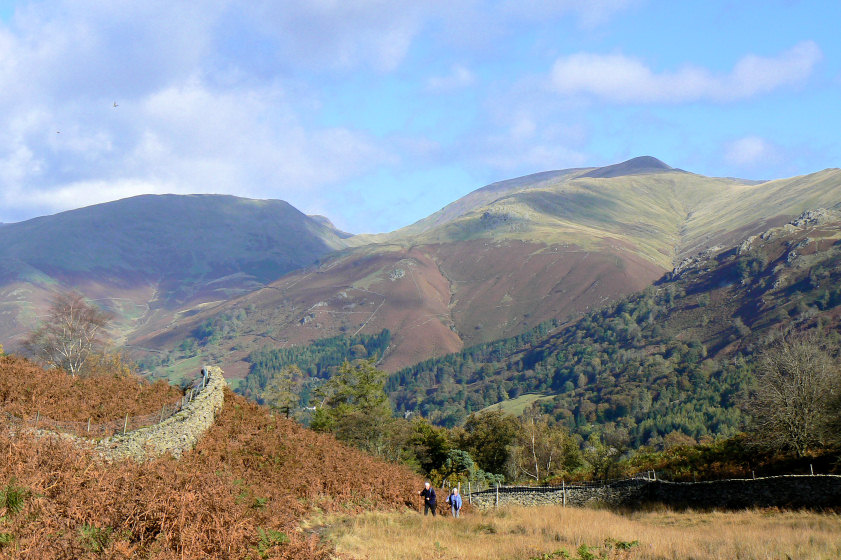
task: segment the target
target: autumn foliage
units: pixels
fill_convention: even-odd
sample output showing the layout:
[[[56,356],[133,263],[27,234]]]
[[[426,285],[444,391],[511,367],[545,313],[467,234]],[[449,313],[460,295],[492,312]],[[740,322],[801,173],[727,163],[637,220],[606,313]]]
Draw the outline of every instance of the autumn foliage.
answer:
[[[331,435],[314,433],[289,420],[269,414],[267,410],[226,390],[224,407],[216,423],[195,449],[177,460],[165,456],[143,464],[127,461],[109,465],[57,439],[0,429],[0,558],[221,558],[329,558],[332,552],[320,542],[318,536],[300,530],[300,520],[316,512],[343,513],[378,510],[398,510],[414,504],[421,481],[405,468],[377,460],[336,441]],[[0,392],[20,389],[8,377],[27,365],[16,357],[0,360]],[[51,397],[56,407],[95,407],[93,396],[70,392],[62,402],[58,396]],[[7,494],[18,498],[12,508],[2,500]]]
[[[84,422],[90,419],[95,423],[123,418],[126,414],[133,416],[146,414],[160,410],[163,405],[177,401],[183,395],[179,389],[162,381],[150,383],[131,373],[129,368],[123,365],[119,356],[97,356],[93,365],[101,374],[88,377],[71,376],[59,369],[46,370],[18,356],[6,355],[0,357],[0,410],[21,417],[30,417],[36,414],[58,420]]]

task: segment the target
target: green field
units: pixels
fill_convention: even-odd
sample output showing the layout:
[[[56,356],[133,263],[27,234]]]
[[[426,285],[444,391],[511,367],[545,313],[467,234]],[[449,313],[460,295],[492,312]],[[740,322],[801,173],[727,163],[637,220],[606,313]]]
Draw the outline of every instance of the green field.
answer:
[[[552,399],[555,395],[529,394],[524,394],[512,399],[506,400],[484,408],[480,412],[495,410],[501,410],[510,415],[519,416],[535,402]]]

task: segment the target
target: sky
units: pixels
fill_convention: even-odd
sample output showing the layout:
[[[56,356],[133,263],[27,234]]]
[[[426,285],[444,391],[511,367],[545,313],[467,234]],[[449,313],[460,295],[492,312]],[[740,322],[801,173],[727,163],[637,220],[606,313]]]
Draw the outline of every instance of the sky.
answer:
[[[713,0],[690,2],[632,0],[544,1],[415,0],[201,1],[52,0],[47,2],[0,0],[0,222],[10,222],[146,193],[219,193],[286,200],[305,213],[326,215],[340,228],[355,233],[388,231],[413,223],[485,184],[547,170],[607,165],[642,155],[652,155],[673,166],[705,175],[766,179],[787,177],[839,166],[841,159],[841,1]]]

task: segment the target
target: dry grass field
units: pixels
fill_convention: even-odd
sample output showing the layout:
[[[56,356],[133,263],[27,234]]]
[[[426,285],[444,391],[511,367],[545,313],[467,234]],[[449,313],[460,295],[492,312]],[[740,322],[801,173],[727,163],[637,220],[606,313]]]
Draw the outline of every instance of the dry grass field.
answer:
[[[459,520],[444,517],[426,518],[414,512],[396,513],[368,513],[357,516],[327,519],[327,538],[335,544],[337,553],[350,558],[423,560],[466,559],[547,559],[551,558],[660,559],[841,559],[841,515],[829,513],[754,510],[735,512],[675,512],[664,509],[644,512],[618,513],[609,511],[546,506],[531,508],[509,508],[467,514]]]

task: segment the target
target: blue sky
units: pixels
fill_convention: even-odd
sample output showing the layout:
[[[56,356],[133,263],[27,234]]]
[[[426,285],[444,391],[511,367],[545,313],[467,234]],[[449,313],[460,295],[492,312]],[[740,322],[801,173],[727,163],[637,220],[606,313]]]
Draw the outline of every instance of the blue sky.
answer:
[[[325,214],[339,226],[354,233],[387,231],[412,223],[484,184],[544,170],[611,164],[640,155],[653,155],[676,167],[707,175],[768,179],[803,174],[838,166],[841,159],[841,40],[837,30],[841,9],[839,1],[747,1],[666,2],[623,0],[533,2],[460,0],[414,2],[330,0],[225,2],[99,1],[85,0],[38,2],[0,0],[0,221],[7,222],[144,193],[221,193],[286,200],[305,212]]]

